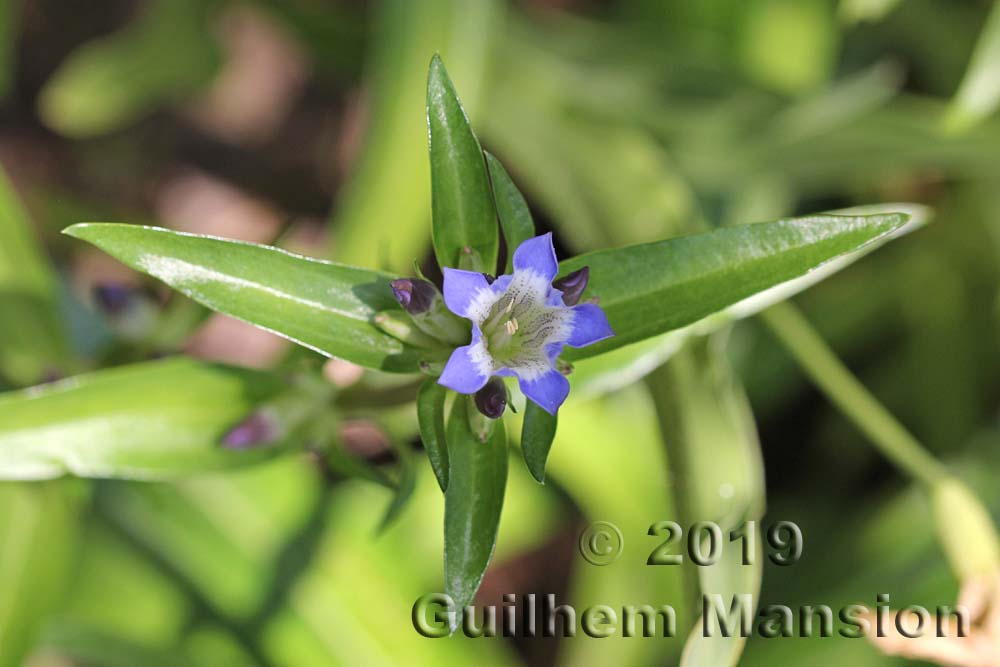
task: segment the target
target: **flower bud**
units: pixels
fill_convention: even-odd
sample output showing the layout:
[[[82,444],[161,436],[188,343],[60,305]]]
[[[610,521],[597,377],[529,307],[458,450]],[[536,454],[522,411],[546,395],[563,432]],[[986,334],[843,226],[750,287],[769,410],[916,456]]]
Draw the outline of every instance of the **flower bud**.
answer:
[[[279,436],[279,427],[276,419],[263,411],[256,411],[233,428],[221,439],[224,447],[235,450],[248,449],[271,442]]]
[[[417,278],[406,278],[391,281],[391,287],[396,298],[418,330],[434,341],[429,344],[425,341],[421,346],[432,347],[440,342],[456,345],[469,340],[469,325],[449,311],[438,288],[431,282]],[[400,337],[398,333],[389,331],[393,336]],[[399,323],[388,323],[397,327]]]
[[[116,316],[124,312],[133,302],[133,297],[135,292],[134,288],[118,283],[106,283],[95,285],[92,289],[94,300],[100,309],[105,313],[112,316]]]
[[[114,282],[96,284],[92,289],[92,296],[96,305],[105,316],[117,335],[126,340],[134,341],[147,339],[154,334],[159,317],[159,307],[152,293],[142,288]]]
[[[564,304],[568,306],[573,306],[579,303],[580,299],[588,284],[589,278],[589,266],[584,267],[565,276],[556,280],[552,283],[553,287],[561,291]]]
[[[506,407],[508,399],[506,387],[502,379],[494,377],[488,381],[486,385],[475,394],[475,404],[480,413],[491,419],[497,419],[501,417]]]
[[[421,279],[414,278],[412,279],[398,279],[391,282],[392,291],[397,300],[407,313],[414,315],[420,314],[429,310],[439,293],[436,287],[431,283]]]

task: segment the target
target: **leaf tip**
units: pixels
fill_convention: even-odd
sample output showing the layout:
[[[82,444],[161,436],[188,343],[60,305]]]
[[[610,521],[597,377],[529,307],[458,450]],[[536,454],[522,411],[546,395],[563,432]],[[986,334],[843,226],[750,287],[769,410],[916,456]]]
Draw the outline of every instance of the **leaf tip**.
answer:
[[[87,228],[94,223],[84,223],[78,223],[68,226],[61,230],[62,234],[75,238],[85,238]]]
[[[533,465],[529,464],[528,467],[530,473],[535,480],[537,482],[542,485],[545,485],[545,473],[544,466],[539,470]]]
[[[427,92],[428,106],[435,104],[443,104],[443,99],[454,98],[457,102],[457,93],[452,82],[440,53],[436,52],[432,57],[429,66],[427,81]]]
[[[441,57],[440,53],[436,52],[432,56],[429,64],[428,75],[428,90],[449,81],[447,70]]]

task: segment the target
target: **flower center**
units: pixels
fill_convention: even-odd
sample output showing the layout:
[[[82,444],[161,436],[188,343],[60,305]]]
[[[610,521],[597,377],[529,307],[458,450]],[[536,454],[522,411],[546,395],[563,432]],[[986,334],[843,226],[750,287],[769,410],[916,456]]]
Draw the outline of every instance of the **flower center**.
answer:
[[[511,294],[505,294],[494,304],[481,327],[487,348],[494,359],[502,362],[515,357],[522,348],[524,340],[519,315],[523,322],[527,309],[524,304],[518,302]]]

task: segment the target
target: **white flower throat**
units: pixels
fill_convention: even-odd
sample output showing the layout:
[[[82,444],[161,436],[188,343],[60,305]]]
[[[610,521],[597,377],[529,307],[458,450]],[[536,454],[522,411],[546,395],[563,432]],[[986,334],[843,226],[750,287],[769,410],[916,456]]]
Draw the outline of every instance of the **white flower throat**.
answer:
[[[549,283],[542,276],[530,271],[519,271],[514,274],[506,290],[498,296],[492,292],[478,304],[476,320],[482,331],[483,352],[489,359],[493,371],[508,367],[533,378],[550,368],[547,346],[564,342],[570,333],[574,313],[557,299],[555,306],[547,303],[551,290]]]

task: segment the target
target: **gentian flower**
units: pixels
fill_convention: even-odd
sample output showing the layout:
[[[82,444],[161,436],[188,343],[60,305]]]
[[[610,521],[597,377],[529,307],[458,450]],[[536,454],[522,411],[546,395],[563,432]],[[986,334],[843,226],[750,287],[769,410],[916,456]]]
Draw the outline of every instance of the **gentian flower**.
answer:
[[[462,394],[472,394],[480,390],[494,376],[517,377],[523,394],[553,416],[569,394],[569,381],[555,367],[555,360],[566,346],[583,347],[615,335],[603,311],[594,303],[577,304],[588,277],[585,270],[561,280],[565,292],[551,284],[559,269],[550,233],[524,241],[513,254],[513,273],[493,280],[484,274],[444,267],[443,296],[448,310],[472,322],[471,343],[454,350],[439,380],[441,384]]]

